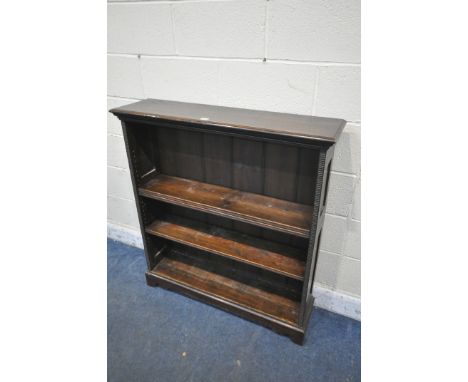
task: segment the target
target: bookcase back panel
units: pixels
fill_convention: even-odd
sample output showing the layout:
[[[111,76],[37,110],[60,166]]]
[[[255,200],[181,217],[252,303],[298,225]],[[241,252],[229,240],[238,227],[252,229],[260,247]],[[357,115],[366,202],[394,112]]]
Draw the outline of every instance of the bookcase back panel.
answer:
[[[138,172],[143,175],[153,168],[159,173],[227,187],[242,191],[250,192],[307,205],[313,205],[318,159],[318,150],[303,146],[250,139],[203,132],[191,131],[180,128],[129,124],[129,129],[138,142],[137,146],[141,152],[136,154],[142,167]]]

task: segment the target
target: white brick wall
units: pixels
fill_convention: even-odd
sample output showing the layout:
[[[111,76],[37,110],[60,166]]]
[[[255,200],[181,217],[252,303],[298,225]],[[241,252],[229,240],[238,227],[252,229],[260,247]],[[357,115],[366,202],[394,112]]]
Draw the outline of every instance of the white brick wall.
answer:
[[[336,148],[329,190],[328,203],[316,280],[321,287],[360,297],[360,18],[360,2],[355,0],[229,0],[130,1],[108,2],[108,109],[146,98],[155,98],[342,118],[349,122]],[[108,217],[110,223],[132,229],[138,229],[138,221],[131,186],[121,129],[118,120],[109,113],[108,124]]]
[[[200,103],[205,103],[212,104],[217,102],[217,80],[218,62],[214,62],[209,60],[199,60],[173,59],[150,57],[141,57],[141,72],[143,83],[145,98],[155,98]]]
[[[219,62],[219,77],[218,90],[219,104],[224,106],[241,107],[250,106],[248,108],[302,114],[311,114],[314,98],[314,90],[316,85],[317,73],[316,68],[310,66],[261,62],[224,62]]]
[[[360,67],[338,66],[319,67],[319,82],[317,92],[315,114],[327,117],[338,117],[350,121],[360,121]]]
[[[168,4],[149,3],[136,5],[130,4],[109,4],[108,9],[108,51],[115,53],[140,54],[166,55],[175,53],[175,46],[172,33],[171,6]]]
[[[142,81],[140,70],[140,60],[135,56],[127,56],[109,55],[107,63],[107,73],[108,95],[113,96],[132,98],[144,98],[144,95]]]
[[[360,63],[360,1],[353,0],[271,0],[268,9],[267,32],[267,50],[270,58],[310,61],[339,62]]]
[[[188,56],[223,57],[244,58],[262,58],[264,51],[264,25],[266,2],[262,0],[246,0],[244,1],[218,2],[182,2],[173,4],[174,33],[177,49],[177,54]]]

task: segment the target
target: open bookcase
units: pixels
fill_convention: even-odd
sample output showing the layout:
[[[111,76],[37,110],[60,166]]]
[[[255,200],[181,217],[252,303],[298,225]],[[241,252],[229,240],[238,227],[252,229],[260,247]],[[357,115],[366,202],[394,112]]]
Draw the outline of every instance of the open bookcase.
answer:
[[[121,119],[148,268],[146,278],[148,285],[164,287],[203,301],[268,327],[302,345],[313,305],[312,289],[326,205],[326,197],[334,146],[345,124],[343,120],[258,111],[148,99],[110,111]]]

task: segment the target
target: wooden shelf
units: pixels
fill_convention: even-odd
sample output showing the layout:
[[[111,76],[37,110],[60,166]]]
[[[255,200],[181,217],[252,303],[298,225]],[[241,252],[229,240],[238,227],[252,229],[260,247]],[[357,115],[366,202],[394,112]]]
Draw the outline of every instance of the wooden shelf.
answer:
[[[297,327],[299,310],[299,302],[287,297],[265,290],[262,279],[258,277],[252,279],[252,275],[243,275],[243,280],[250,280],[254,285],[239,281],[241,270],[231,271],[233,278],[215,262],[206,257],[198,257],[185,253],[181,253],[172,249],[169,254],[165,255],[153,270],[147,273],[158,280],[162,280],[183,287],[196,295],[202,295],[206,298],[213,299],[236,306],[248,311],[267,316]],[[217,273],[213,268],[217,268],[222,273]]]
[[[186,245],[242,262],[299,280],[304,280],[305,264],[303,260],[305,253],[299,249],[250,236],[203,223],[195,220],[172,216],[164,220],[157,220],[145,229],[147,233]]]
[[[143,196],[190,208],[218,215],[302,237],[308,238],[312,216],[312,207],[262,195],[245,192],[224,187],[176,177],[159,174],[139,188],[139,194]]]

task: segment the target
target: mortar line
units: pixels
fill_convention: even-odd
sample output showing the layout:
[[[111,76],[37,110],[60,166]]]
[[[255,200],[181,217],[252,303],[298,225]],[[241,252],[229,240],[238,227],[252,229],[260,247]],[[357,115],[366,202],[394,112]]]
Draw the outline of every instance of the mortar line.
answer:
[[[129,100],[132,101],[137,100],[137,101],[141,100],[140,98],[128,97],[119,96],[113,95],[107,95],[108,98],[113,98],[125,100]]]
[[[164,4],[185,3],[201,3],[206,2],[204,3],[215,2],[230,2],[239,1],[237,0],[161,0],[140,0],[138,1],[107,1],[108,6],[109,5],[122,5],[120,4],[129,5],[139,5],[152,3],[157,4]]]
[[[342,172],[344,171],[331,170],[331,174],[339,175],[355,178],[357,178],[357,175],[352,173]]]
[[[268,16],[269,2],[268,0],[264,0],[266,1],[265,10],[264,29],[264,60],[266,61],[268,53],[268,48],[267,50],[268,44]]]
[[[116,137],[121,138],[123,138],[123,135],[121,135],[113,133],[107,133],[108,136]]]
[[[115,166],[107,164],[107,167],[118,170],[129,172],[129,169]]]
[[[125,201],[135,202],[135,200],[133,199],[129,199],[121,197],[108,193],[107,195],[109,198],[109,196],[113,198]]]
[[[252,58],[236,57],[219,57],[201,56],[179,55],[159,55],[140,53],[142,54],[135,53],[107,52],[108,56],[129,57],[137,57],[156,58],[163,59],[200,60],[223,61],[257,62],[263,62],[263,57]],[[332,66],[355,67],[360,67],[361,63],[347,63],[339,62],[317,61],[294,60],[269,58],[268,61],[275,63],[280,63],[292,65],[300,65],[323,66]]]
[[[314,86],[314,95],[312,109],[312,115],[316,115],[317,97],[318,93],[318,89],[320,78],[320,71],[319,67],[316,67],[316,80]]]
[[[178,48],[177,43],[175,30],[174,11],[174,5],[172,2],[170,5],[171,21],[172,29],[172,33],[174,48],[176,55],[177,57],[178,55]]]
[[[145,83],[143,77],[142,63],[141,56],[142,55],[137,55],[138,63],[139,75],[141,87],[141,90],[143,95],[143,99],[145,99],[148,97],[146,96]]]
[[[361,262],[361,259],[359,259],[343,254],[338,253],[328,250],[320,249],[321,252],[325,252],[338,256],[348,259],[356,261]]]

